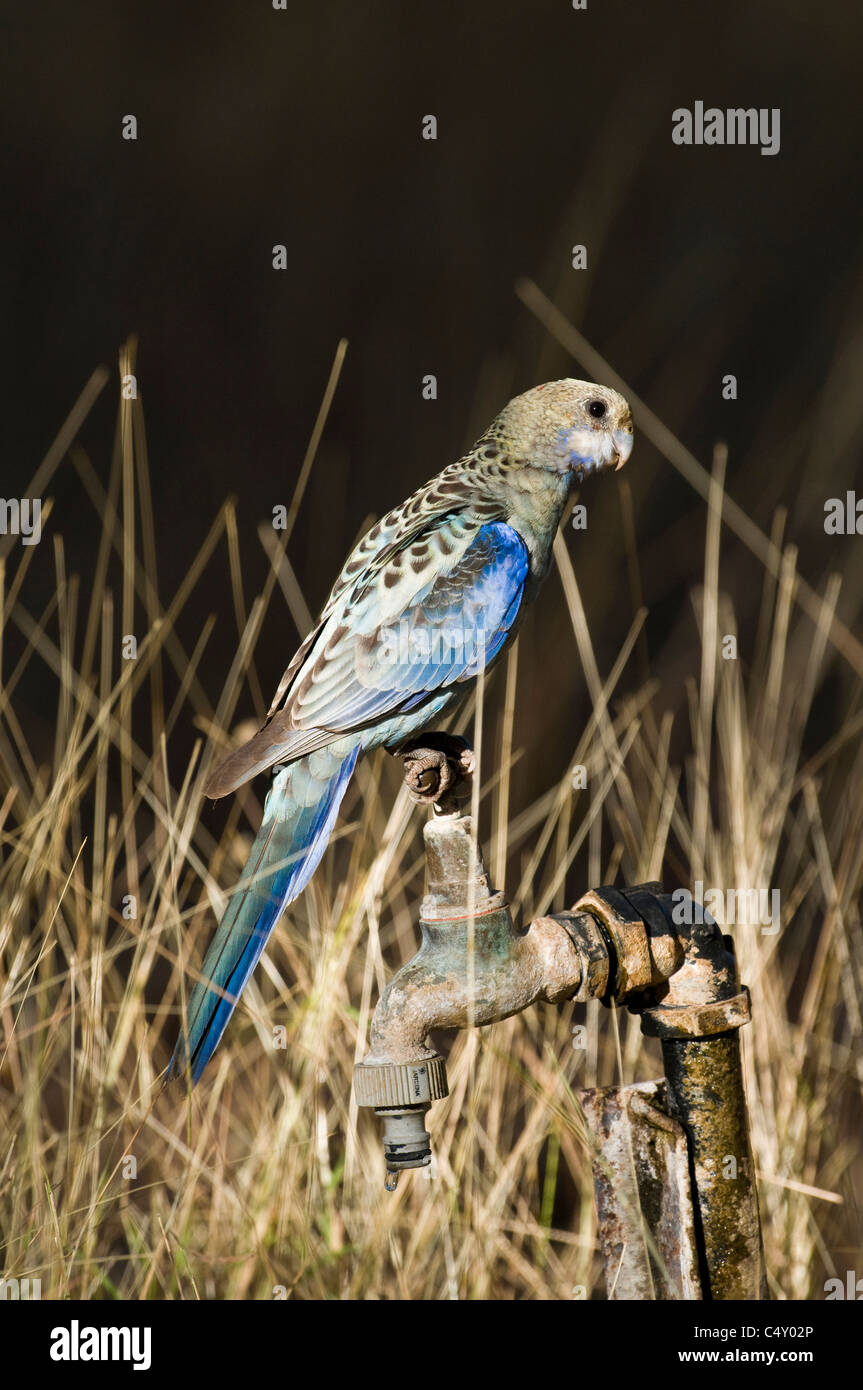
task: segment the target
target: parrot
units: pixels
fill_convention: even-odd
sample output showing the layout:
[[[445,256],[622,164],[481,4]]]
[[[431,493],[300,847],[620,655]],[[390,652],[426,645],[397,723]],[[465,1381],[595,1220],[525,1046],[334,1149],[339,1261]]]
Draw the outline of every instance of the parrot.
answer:
[[[262,729],[218,765],[204,784],[204,796],[218,800],[265,771],[271,776],[261,824],[242,875],[222,917],[191,992],[167,1075],[198,1083],[278,920],[309,882],[322,857],[358,759],[381,747],[393,752],[455,710],[514,637],[551,566],[553,542],[571,491],[590,475],[625,464],[633,447],[633,423],[626,399],[608,387],[568,378],[536,386],[510,400],[473,447],[373,525],[351,552],[318,619],[285,670]]]

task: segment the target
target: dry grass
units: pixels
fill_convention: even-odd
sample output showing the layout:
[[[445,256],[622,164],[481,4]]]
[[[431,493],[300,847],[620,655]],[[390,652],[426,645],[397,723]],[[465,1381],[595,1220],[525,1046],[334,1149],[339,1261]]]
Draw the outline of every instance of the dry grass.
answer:
[[[430,1114],[437,1169],[385,1194],[377,1125],[351,1105],[351,1067],[364,1052],[368,1019],[388,973],[414,953],[422,875],[420,820],[385,755],[363,766],[346,798],[338,832],[310,889],[281,925],[205,1078],[191,1099],[159,1082],[178,1024],[182,969],[197,964],[259,820],[260,787],[245,788],[221,817],[202,811],[200,785],[219,732],[260,696],[254,656],[279,589],[301,630],[309,616],[283,548],[262,534],[272,565],[264,595],[246,605],[234,508],[226,503],[170,603],[160,595],[141,402],[123,402],[107,493],[80,449],[70,455],[101,526],[92,571],[81,581],[66,572],[62,534],[47,516],[41,546],[11,550],[3,578],[4,625],[17,644],[0,686],[0,962],[0,1272],[42,1280],[44,1298],[272,1298],[278,1288],[297,1298],[573,1298],[577,1289],[602,1297],[588,1156],[576,1094],[578,1087],[659,1075],[659,1052],[641,1037],[637,1020],[588,1007],[586,1052],[571,1047],[572,1008],[541,1007],[488,1029],[447,1038],[451,1096]],[[745,926],[735,932],[743,978],[753,992],[754,1022],[745,1032],[745,1063],[773,1296],[822,1297],[824,1278],[860,1264],[861,926],[858,905],[863,849],[863,691],[842,627],[830,628],[838,582],[805,602],[779,516],[769,543],[759,632],[737,661],[717,658],[718,637],[736,630],[722,582],[723,455],[716,454],[703,571],[693,599],[703,639],[688,668],[689,728],[662,709],[658,682],[644,667],[640,612],[613,668],[598,670],[581,593],[562,537],[555,552],[573,636],[559,661],[583,666],[594,716],[559,760],[560,780],[526,805],[510,805],[510,767],[525,753],[516,650],[487,683],[483,713],[483,835],[488,863],[523,917],[564,903],[566,886],[663,878],[664,883],[780,888],[783,926],[776,936]],[[197,675],[212,623],[185,649],[182,616],[190,595],[227,556],[242,639],[221,700],[211,702]],[[18,685],[34,663],[56,694],[56,739],[51,764],[34,761],[15,702]],[[830,738],[812,751],[810,711],[837,663],[843,671]],[[102,380],[94,379],[29,495],[45,495]],[[29,572],[53,551],[57,593],[42,613],[29,608]],[[172,750],[179,731],[195,725],[202,737],[185,767]],[[120,659],[121,634],[138,632],[137,659]],[[572,791],[571,767],[588,766],[588,790]],[[115,593],[107,581],[116,563],[123,580]],[[309,477],[319,426],[300,479]]]

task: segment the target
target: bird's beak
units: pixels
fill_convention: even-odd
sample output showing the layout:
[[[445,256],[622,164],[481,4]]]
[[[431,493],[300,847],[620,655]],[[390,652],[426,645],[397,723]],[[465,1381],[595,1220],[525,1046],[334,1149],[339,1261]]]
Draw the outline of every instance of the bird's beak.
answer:
[[[619,470],[627,461],[633,448],[634,437],[631,431],[623,429],[617,429],[613,431],[612,437],[617,455],[618,461],[615,467],[615,471]]]

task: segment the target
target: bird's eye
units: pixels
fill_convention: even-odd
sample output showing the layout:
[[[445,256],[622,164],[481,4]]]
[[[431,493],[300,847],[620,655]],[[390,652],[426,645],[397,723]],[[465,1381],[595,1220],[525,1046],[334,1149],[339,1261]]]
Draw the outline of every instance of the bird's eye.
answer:
[[[607,409],[606,404],[599,399],[590,401],[587,408],[589,413],[593,418],[600,419],[605,416]]]

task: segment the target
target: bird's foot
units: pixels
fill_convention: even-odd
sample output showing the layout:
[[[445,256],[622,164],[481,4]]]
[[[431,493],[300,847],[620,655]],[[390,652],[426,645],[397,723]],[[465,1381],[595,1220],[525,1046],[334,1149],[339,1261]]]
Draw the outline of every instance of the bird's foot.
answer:
[[[465,739],[445,733],[428,733],[391,751],[403,759],[405,783],[412,800],[419,804],[434,805],[441,811],[456,810],[456,803],[466,801],[471,796],[471,780],[475,767],[474,753]]]

